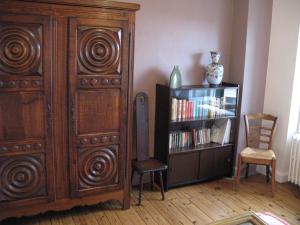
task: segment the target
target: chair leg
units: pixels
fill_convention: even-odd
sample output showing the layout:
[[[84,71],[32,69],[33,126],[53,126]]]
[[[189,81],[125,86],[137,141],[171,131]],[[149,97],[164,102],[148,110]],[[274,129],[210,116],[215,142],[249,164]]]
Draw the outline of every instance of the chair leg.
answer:
[[[266,180],[268,184],[270,181],[270,167],[268,164],[266,167]]]
[[[240,182],[240,174],[241,170],[240,172],[241,168],[242,160],[240,155],[239,153],[238,158],[237,170],[236,181],[236,190],[240,189],[239,188]]]
[[[133,184],[134,172],[135,174],[135,169],[132,169],[131,178],[131,188]]]
[[[142,196],[143,184],[143,175],[145,174],[141,173],[140,176],[139,192],[139,199],[138,204],[140,207],[141,203],[141,196],[142,198],[141,194]]]
[[[151,189],[153,192],[154,188],[154,171],[152,171],[150,172],[151,180]]]
[[[160,177],[160,186],[162,198],[163,201],[165,199],[164,192],[163,179],[162,175],[162,171],[159,171]]]
[[[272,194],[274,197],[276,187],[276,183],[275,179],[276,175],[275,177],[276,165],[276,159],[273,159],[272,162],[272,166],[271,164],[272,168]]]
[[[245,179],[247,179],[249,174],[249,163],[247,163],[246,166],[246,172]]]

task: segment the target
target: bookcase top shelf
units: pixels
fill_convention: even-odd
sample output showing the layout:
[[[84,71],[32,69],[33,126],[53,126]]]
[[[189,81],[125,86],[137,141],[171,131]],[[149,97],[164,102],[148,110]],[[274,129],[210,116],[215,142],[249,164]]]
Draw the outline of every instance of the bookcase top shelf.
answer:
[[[171,91],[187,90],[198,89],[217,89],[234,88],[239,88],[239,85],[237,84],[223,82],[222,84],[217,86],[203,85],[184,85],[179,88],[172,89],[170,88],[170,92]],[[164,86],[169,88],[167,85],[157,84],[163,86]]]
[[[207,150],[212,149],[219,149],[227,147],[230,147],[234,145],[231,143],[226,144],[222,145],[217,143],[208,143],[210,144],[205,144],[193,147],[184,148],[172,149],[171,150],[169,154],[171,157],[172,155],[185,154],[195,152]]]

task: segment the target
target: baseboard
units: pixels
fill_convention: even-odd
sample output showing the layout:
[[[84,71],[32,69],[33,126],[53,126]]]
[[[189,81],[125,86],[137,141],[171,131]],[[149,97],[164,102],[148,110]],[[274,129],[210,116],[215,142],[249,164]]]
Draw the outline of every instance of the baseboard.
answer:
[[[288,172],[284,173],[280,171],[276,170],[276,178],[275,178],[278,183],[283,183],[288,182]],[[265,168],[267,167],[263,166],[257,166],[257,167],[256,171],[261,174],[266,175],[266,170]]]

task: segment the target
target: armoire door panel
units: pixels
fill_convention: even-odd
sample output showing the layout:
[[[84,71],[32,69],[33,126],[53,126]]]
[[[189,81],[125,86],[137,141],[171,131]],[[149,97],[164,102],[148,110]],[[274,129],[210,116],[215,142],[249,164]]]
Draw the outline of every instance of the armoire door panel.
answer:
[[[128,21],[109,20],[105,20],[86,18],[70,18],[69,23],[69,55],[70,109],[69,109],[71,121],[70,132],[71,130],[70,145],[70,158],[72,162],[71,171],[72,176],[71,187],[73,196],[80,196],[112,189],[121,189],[123,184],[125,173],[123,169],[125,165],[127,131],[126,117],[127,119],[128,65],[128,46],[129,40],[128,25]]]
[[[102,74],[106,75],[113,74],[119,75],[121,72],[121,50],[122,30],[119,28],[112,28],[104,27],[99,24],[98,23],[97,27],[84,26],[78,26],[78,47],[77,51],[78,59],[78,74]]]
[[[18,16],[17,20],[11,15],[2,15],[1,13],[0,18],[0,64],[0,75],[28,75],[26,76],[35,75],[42,75],[43,61],[43,55],[42,51],[43,41],[43,25],[39,23],[44,23],[43,18],[40,17],[30,18],[27,16]],[[29,23],[34,22],[34,25]]]
[[[78,114],[77,126],[78,128],[78,134],[88,134],[105,132],[114,131],[119,131],[120,127],[120,121],[121,93],[120,89],[104,89],[106,90],[88,91],[82,91],[78,92],[77,100]]]
[[[0,202],[4,204],[4,202],[11,201],[22,200],[37,197],[43,197],[47,195],[46,179],[45,164],[45,158],[43,154],[37,154],[35,155],[26,155],[10,157],[0,157],[0,169],[1,181],[0,198]]]
[[[108,146],[106,147],[99,147],[84,149],[79,150],[78,168],[79,182],[79,191],[83,191],[101,187],[102,188],[107,188],[117,186],[119,183],[119,178],[118,176],[119,172],[118,146]]]
[[[0,207],[5,206],[32,203],[43,201],[50,201],[54,199],[53,174],[52,127],[52,113],[51,62],[52,58],[51,47],[51,17],[45,16],[14,15],[1,13],[0,18],[0,173],[1,177],[0,188]]]
[[[46,119],[45,114],[44,98],[43,93],[39,92],[29,92],[27,93],[17,92],[15,93],[0,93],[0,125],[1,123],[0,132],[0,141],[17,140],[21,140],[33,138],[45,138],[45,121]]]

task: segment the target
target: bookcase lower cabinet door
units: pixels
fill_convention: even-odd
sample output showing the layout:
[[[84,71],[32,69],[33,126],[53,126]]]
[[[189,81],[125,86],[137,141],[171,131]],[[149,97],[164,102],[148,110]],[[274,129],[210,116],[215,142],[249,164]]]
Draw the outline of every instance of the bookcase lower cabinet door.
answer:
[[[231,146],[230,147],[226,147],[217,149],[212,149],[201,151],[200,155],[199,168],[199,180],[206,180],[218,177],[226,176],[230,176],[231,174],[233,151],[233,150]]]
[[[227,176],[231,176],[232,165],[233,151],[232,147],[228,147],[226,148],[216,149],[215,152],[215,169],[217,178],[218,177]]]
[[[200,155],[199,166],[199,179],[202,180],[210,179],[214,177],[215,177],[216,173],[215,166],[215,159],[214,154],[215,150],[214,150],[208,149],[210,150],[205,150],[201,151]]]
[[[187,183],[191,183],[197,181],[198,177],[199,153],[197,152],[195,153],[191,153],[174,155],[170,155],[169,166],[169,173],[168,182],[169,186],[174,186]]]

